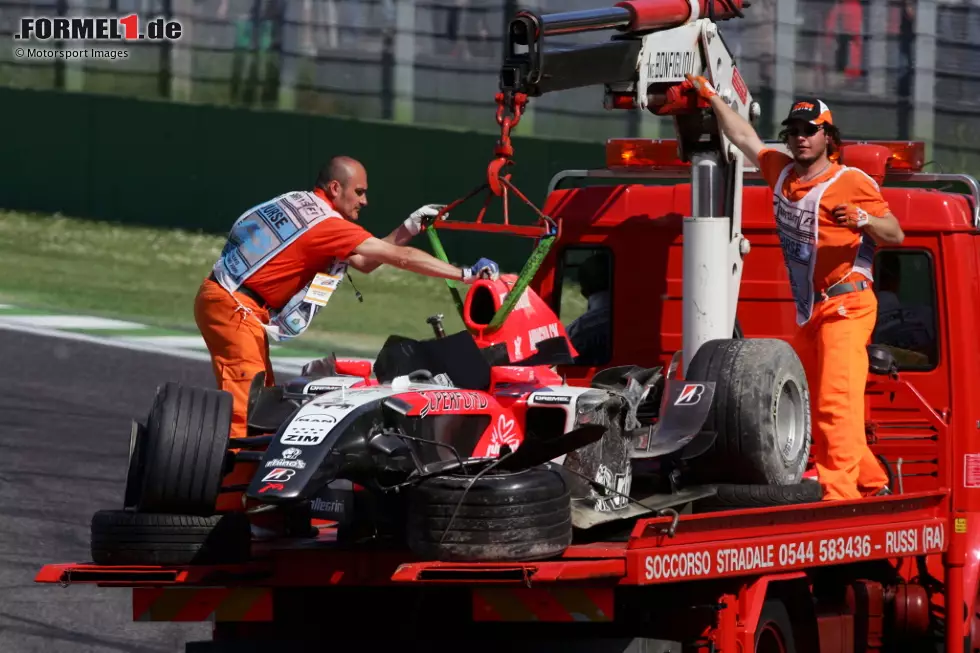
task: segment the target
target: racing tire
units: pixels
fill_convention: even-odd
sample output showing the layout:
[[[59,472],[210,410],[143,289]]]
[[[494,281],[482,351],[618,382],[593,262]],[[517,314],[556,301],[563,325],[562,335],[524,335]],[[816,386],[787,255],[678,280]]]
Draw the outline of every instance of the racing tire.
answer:
[[[233,402],[231,394],[225,391],[195,387],[185,387],[169,381],[159,388],[139,443],[140,455],[138,479],[140,483],[139,498],[136,506],[137,512],[205,516],[210,516],[215,512],[221,485],[225,471],[226,455],[229,444]]]
[[[103,510],[95,512],[91,521],[91,558],[98,565],[178,565],[233,564],[248,561],[251,549],[251,526],[245,513],[232,513],[204,517],[187,515],[153,514],[116,510]]]
[[[141,489],[141,475],[142,445],[145,430],[145,426],[134,420],[132,424],[129,458],[123,504],[123,508],[134,508],[138,505]]]
[[[821,502],[823,495],[823,488],[817,481],[805,480],[799,484],[787,485],[752,485],[722,484],[715,486],[717,493],[713,496],[695,501],[693,505],[693,511],[698,513],[740,509],[796,505]]]
[[[538,560],[560,555],[571,544],[573,535],[570,491],[561,472],[550,464],[513,473],[488,473],[479,477],[475,474],[468,476],[447,475],[427,478],[413,488],[408,498],[407,539],[411,551],[424,559],[446,561],[493,561]]]
[[[715,392],[712,405],[702,430],[717,432],[715,443],[703,454],[691,461],[691,478],[696,482],[795,486],[800,483],[808,462],[811,443],[810,397],[805,374],[798,356],[787,342],[775,339],[720,339],[707,342],[701,346],[688,368],[685,380],[715,382]]]

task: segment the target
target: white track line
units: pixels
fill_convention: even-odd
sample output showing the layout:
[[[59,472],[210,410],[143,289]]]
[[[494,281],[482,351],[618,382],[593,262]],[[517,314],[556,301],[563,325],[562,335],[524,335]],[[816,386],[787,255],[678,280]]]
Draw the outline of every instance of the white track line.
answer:
[[[129,329],[133,330],[147,328],[142,324],[133,322],[82,315],[16,315],[6,316],[0,315],[0,323],[5,323],[29,326],[33,325],[55,329],[99,329],[116,330]]]
[[[157,336],[146,336],[124,335],[118,337],[118,339],[137,344],[154,345],[163,349],[175,348],[176,349],[184,349],[188,348],[203,351],[207,351],[207,346],[202,336],[171,336],[167,335]]]
[[[112,338],[62,331],[35,326],[28,326],[20,324],[0,321],[0,329],[80,342],[109,346],[128,350],[169,356],[197,361],[210,362],[210,357],[207,351],[200,352],[191,350],[173,349],[161,349],[151,344],[143,344],[116,338]],[[303,364],[309,361],[292,358],[285,361],[272,357],[273,368],[283,373],[299,375]]]

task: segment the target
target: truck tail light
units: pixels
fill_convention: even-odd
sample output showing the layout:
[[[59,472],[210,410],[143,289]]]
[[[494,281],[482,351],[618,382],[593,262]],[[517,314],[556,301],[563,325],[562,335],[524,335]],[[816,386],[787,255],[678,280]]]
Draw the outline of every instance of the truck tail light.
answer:
[[[690,164],[681,160],[678,153],[678,142],[674,139],[655,140],[651,139],[608,139],[606,146],[606,167],[611,168],[636,167],[689,167]]]

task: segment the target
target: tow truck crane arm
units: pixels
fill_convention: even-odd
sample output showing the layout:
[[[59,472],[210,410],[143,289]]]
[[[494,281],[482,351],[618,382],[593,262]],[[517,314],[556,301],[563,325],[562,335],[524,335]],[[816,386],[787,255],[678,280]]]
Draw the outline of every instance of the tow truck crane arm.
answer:
[[[750,6],[746,0],[624,0],[613,7],[539,15],[520,10],[509,24],[497,98],[502,135],[488,172],[491,188],[513,154],[508,132],[530,98],[573,88],[604,85],[606,108],[645,110],[657,115],[673,115],[680,159],[691,162],[692,215],[684,219],[683,310],[683,371],[705,341],[732,337],[744,254],[748,254],[748,241],[741,235],[741,204],[744,156],[722,133],[710,108],[690,87],[685,75],[707,77],[725,102],[748,121],[757,118],[759,111],[715,22],[742,16],[742,9]],[[611,29],[617,32],[606,42],[578,47],[548,48],[548,37]],[[501,120],[501,111],[509,107],[516,118]]]

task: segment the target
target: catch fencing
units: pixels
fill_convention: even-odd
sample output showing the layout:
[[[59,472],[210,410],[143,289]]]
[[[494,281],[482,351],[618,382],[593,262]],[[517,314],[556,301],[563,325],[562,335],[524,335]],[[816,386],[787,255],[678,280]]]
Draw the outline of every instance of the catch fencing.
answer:
[[[543,13],[605,6],[597,0],[447,0],[0,0],[0,86],[51,88],[183,101],[299,111],[488,131],[495,129],[493,102],[507,19],[520,7]],[[797,95],[817,95],[828,101],[846,138],[926,140],[933,160],[944,170],[980,171],[980,0],[754,0],[743,18],[722,23],[719,30],[737,55],[741,72],[764,110],[760,130],[767,139],[775,136],[779,122]],[[13,37],[22,16],[59,15],[120,15],[134,11],[144,18],[160,14],[183,24],[182,39],[172,43],[127,43],[129,56],[121,60],[45,61],[17,59]],[[602,89],[594,86],[535,99],[519,133],[596,141],[626,135],[670,136],[670,125],[664,119],[602,109]],[[606,37],[593,33],[566,38],[570,46]]]

